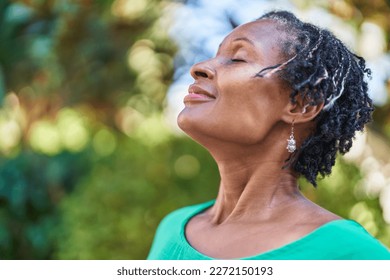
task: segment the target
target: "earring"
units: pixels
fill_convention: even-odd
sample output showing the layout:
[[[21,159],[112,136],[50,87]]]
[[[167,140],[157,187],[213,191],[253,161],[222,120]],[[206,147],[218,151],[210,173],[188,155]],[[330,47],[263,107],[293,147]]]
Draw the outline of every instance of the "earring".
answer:
[[[292,123],[291,129],[291,133],[289,139],[287,139],[287,147],[286,147],[289,153],[291,153],[295,152],[296,148],[296,141],[294,137],[294,120]]]

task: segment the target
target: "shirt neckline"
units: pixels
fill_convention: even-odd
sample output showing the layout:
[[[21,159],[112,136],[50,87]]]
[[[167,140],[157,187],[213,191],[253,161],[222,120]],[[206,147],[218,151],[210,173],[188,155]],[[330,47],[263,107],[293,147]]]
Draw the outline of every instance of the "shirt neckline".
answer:
[[[279,247],[263,252],[259,254],[236,259],[243,260],[249,260],[259,258],[265,258],[269,256],[284,252],[286,250],[290,250],[299,245],[315,238],[325,229],[331,226],[341,223],[352,223],[357,224],[353,220],[341,219],[336,219],[338,220],[333,220],[322,225],[305,235],[293,241]],[[180,231],[180,238],[184,246],[190,251],[194,254],[200,257],[201,259],[216,260],[216,258],[211,257],[204,254],[200,252],[192,246],[188,241],[185,235],[185,230],[186,226],[191,218],[200,213],[211,207],[215,202],[215,200],[212,200],[201,204],[189,213],[183,220]]]

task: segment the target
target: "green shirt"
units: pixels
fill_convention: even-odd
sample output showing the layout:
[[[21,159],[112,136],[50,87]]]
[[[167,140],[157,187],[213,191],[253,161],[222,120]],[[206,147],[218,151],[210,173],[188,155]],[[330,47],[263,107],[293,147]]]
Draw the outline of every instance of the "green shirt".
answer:
[[[295,241],[273,250],[262,253],[258,255],[241,258],[248,260],[365,260],[390,260],[390,253],[388,249],[372,236],[359,224],[351,220],[334,220],[323,225],[312,232]],[[208,202],[182,208],[171,213],[163,219],[158,228],[149,254],[148,259],[163,260],[209,260],[214,259],[199,252],[190,245],[186,239],[185,234],[185,226],[190,219],[207,208],[213,205],[214,201]]]

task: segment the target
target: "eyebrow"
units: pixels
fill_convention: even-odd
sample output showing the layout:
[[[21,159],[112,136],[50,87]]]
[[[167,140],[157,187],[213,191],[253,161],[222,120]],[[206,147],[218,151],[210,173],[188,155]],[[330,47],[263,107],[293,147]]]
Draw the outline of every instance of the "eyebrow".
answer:
[[[255,43],[251,40],[249,38],[243,37],[239,37],[235,39],[234,38],[233,42],[239,41],[243,41],[247,42],[252,45],[255,46]],[[222,45],[222,42],[219,46],[219,49]]]
[[[234,39],[233,42],[238,41],[245,41],[249,43],[254,46],[255,45],[253,41],[245,37],[241,37]]]

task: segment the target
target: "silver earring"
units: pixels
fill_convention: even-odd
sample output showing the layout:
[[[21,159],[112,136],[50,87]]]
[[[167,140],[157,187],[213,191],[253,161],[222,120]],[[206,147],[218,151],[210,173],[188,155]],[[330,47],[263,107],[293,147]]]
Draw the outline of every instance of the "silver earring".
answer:
[[[289,153],[291,153],[295,152],[296,148],[296,141],[294,137],[294,120],[292,123],[291,129],[291,133],[289,139],[287,139],[287,147],[286,147]]]

